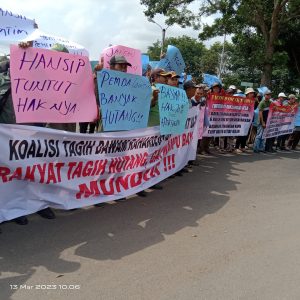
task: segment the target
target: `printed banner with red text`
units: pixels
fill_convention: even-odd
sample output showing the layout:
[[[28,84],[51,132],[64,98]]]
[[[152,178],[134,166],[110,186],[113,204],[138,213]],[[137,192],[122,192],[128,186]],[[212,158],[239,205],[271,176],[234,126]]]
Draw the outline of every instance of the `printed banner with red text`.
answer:
[[[263,138],[269,138],[293,133],[296,115],[297,113],[297,105],[292,106],[288,105],[280,105],[273,103],[271,103],[268,116],[266,127],[264,131]]]
[[[226,95],[220,95],[212,94],[208,99],[207,105],[208,111],[209,122],[209,126],[204,129],[203,136],[211,137],[230,136],[247,136],[252,120],[254,112],[254,100],[246,98]]]
[[[154,185],[183,168],[189,160],[195,160],[198,137],[198,108],[192,108],[189,112],[184,133],[177,135],[160,135],[158,127],[154,127],[123,132],[119,132],[92,134],[84,134],[70,133],[51,129],[19,125],[0,125],[0,222],[33,213],[49,206],[54,208],[69,209],[87,206],[102,202],[116,200],[136,193]]]

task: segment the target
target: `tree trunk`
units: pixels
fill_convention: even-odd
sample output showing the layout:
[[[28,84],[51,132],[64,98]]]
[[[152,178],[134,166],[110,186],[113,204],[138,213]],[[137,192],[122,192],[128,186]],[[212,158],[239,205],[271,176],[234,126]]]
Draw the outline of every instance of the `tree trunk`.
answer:
[[[271,26],[269,32],[267,32],[265,22],[258,21],[258,22],[265,37],[266,46],[265,51],[265,57],[264,61],[263,72],[261,80],[261,85],[271,88],[271,81],[273,65],[274,46],[279,34],[279,18],[282,11],[284,7],[289,0],[274,0],[274,8],[272,14],[271,22]]]
[[[273,64],[274,45],[275,44],[271,41],[268,41],[265,53],[265,57],[264,61],[263,72],[261,80],[261,85],[264,86],[271,88],[271,83]]]

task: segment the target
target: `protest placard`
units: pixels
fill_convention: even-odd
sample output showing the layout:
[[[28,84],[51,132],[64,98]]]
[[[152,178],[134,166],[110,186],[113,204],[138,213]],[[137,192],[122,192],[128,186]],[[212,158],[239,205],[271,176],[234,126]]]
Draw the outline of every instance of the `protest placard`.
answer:
[[[300,109],[298,106],[298,109],[295,120],[295,126],[298,126],[296,127],[300,126]]]
[[[35,31],[34,24],[34,20],[29,19],[22,15],[14,13],[10,11],[0,8],[0,42],[7,42],[20,41],[26,38]]]
[[[97,108],[94,90],[94,85],[91,67],[87,57],[74,55],[66,53],[34,48],[23,49],[17,46],[11,45],[11,59],[10,63],[12,94],[17,123],[39,122],[43,123],[47,122],[56,123],[87,122],[94,121],[97,117]]]
[[[144,75],[147,71],[149,63],[149,56],[145,54],[142,54],[141,58],[142,64],[142,72]]]
[[[185,131],[180,135],[159,135],[159,129],[154,127],[125,132],[106,133],[94,135],[80,134],[22,125],[8,125],[0,124],[0,222],[36,212],[48,206],[61,209],[71,209],[119,199],[136,193],[152,186],[182,169],[189,160],[195,159],[197,144],[197,112],[191,108]]]
[[[143,67],[144,65],[148,65],[150,60],[149,57],[150,56],[146,54],[142,54],[141,57]]]
[[[102,71],[97,73],[97,80],[102,120],[104,131],[128,130],[147,127],[152,91],[149,81],[146,77],[115,71],[103,69]]]
[[[199,124],[198,135],[198,139],[202,139],[203,135],[204,128],[204,124],[205,112],[206,108],[204,107],[199,106],[200,110],[199,117]]]
[[[161,68],[166,70],[167,71],[175,71],[178,75],[184,72],[185,66],[185,64],[182,56],[178,48],[175,47],[171,45],[168,45],[167,51],[165,57],[158,62],[157,68]]]
[[[209,125],[204,130],[203,136],[213,137],[226,136],[243,136],[247,135],[253,118],[254,108],[254,100],[242,97],[239,97],[224,95],[211,94],[208,99],[207,106],[208,111]]]
[[[70,54],[86,56],[88,57],[89,56],[89,52],[81,45],[65,38],[52,35],[45,33],[39,30],[37,30],[32,36],[33,43],[33,47],[38,48],[47,49],[51,49],[54,44],[61,44],[65,46],[68,50]]]
[[[156,69],[158,65],[159,61],[149,61],[149,65],[150,65],[152,69]]]
[[[160,130],[161,134],[179,134],[183,132],[185,127],[189,105],[187,96],[185,91],[181,89],[175,87],[162,84],[156,84],[156,86],[159,90],[159,104],[160,126]]]
[[[210,87],[215,83],[217,82],[222,85],[222,83],[220,79],[215,75],[205,74],[203,74],[203,83],[207,84]]]
[[[289,106],[291,105],[279,105],[276,103],[271,103],[267,120],[266,127],[263,134],[263,138],[269,138],[278,136],[282,135],[291,134],[293,131],[295,126],[295,122],[297,111],[297,105]]]
[[[128,66],[127,73],[139,75],[142,75],[141,51],[140,50],[124,46],[119,45],[115,45],[104,49],[102,52],[101,57],[103,57],[104,61],[104,68],[109,69],[110,69],[110,67],[109,63],[111,58],[116,55],[123,56],[127,59],[127,61],[133,66]]]

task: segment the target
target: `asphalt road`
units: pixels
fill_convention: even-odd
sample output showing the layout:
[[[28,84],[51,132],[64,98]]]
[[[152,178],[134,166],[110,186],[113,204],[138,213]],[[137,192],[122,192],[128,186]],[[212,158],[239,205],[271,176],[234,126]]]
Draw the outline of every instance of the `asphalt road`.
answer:
[[[57,220],[45,220],[36,215],[30,216],[28,226],[20,226],[13,223],[1,223],[0,246],[0,299],[74,299],[173,299],[273,299],[300,299],[300,152],[295,153],[224,155],[218,155],[208,158],[200,157],[200,166],[193,168],[193,172],[163,182],[164,190],[149,192],[146,198],[134,197],[123,203],[112,203],[103,208],[90,208],[73,211],[57,211]]]

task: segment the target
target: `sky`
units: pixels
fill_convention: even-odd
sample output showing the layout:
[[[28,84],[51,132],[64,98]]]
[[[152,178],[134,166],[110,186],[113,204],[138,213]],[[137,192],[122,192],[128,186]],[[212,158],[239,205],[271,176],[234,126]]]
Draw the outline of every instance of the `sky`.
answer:
[[[83,45],[90,52],[90,60],[98,60],[102,50],[110,45],[122,45],[139,49],[143,52],[146,52],[148,47],[161,38],[162,31],[157,25],[148,21],[143,12],[145,9],[138,0],[61,0],[57,1],[49,0],[0,0],[0,7],[5,10],[9,10],[35,20],[39,27],[43,32],[66,38]],[[167,29],[166,37],[175,37],[183,35],[187,35],[194,38],[198,38],[198,32],[190,28],[184,29],[177,25],[173,25]],[[158,16],[153,19],[165,28],[163,16]],[[212,19],[206,19],[206,23],[211,23]],[[210,45],[214,40],[204,43]]]

